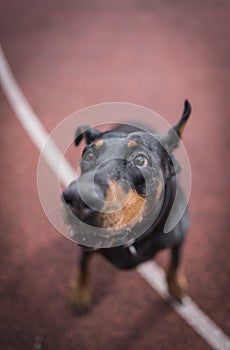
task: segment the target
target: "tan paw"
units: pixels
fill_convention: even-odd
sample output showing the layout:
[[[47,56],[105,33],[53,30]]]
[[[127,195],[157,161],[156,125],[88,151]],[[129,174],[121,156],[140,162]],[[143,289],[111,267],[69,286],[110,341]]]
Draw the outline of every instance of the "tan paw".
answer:
[[[187,283],[186,278],[183,272],[179,270],[178,270],[174,272],[170,272],[167,274],[167,278],[168,290],[171,296],[172,296],[178,301],[182,303],[185,296],[186,296],[187,292]]]
[[[72,281],[70,285],[69,302],[73,310],[76,314],[80,314],[80,315],[85,313],[90,309],[92,302],[91,293],[90,289],[88,285],[81,285],[75,281]]]

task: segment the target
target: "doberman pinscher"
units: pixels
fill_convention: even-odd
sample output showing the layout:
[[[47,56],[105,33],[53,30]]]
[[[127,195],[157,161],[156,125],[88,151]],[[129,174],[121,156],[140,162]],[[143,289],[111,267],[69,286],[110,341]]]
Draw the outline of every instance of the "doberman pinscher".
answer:
[[[120,124],[110,130],[102,131],[86,126],[82,126],[78,128],[74,144],[78,145],[84,138],[87,145],[84,149],[80,163],[81,173],[80,177],[71,183],[62,194],[66,222],[72,226],[72,236],[81,247],[81,253],[79,271],[72,284],[71,291],[71,303],[76,312],[84,312],[91,306],[91,293],[89,275],[89,262],[92,255],[96,252],[101,254],[114,265],[121,269],[130,269],[151,258],[160,250],[170,248],[171,256],[167,274],[167,281],[169,293],[181,302],[186,292],[186,280],[180,264],[181,258],[181,250],[189,225],[188,211],[186,205],[182,214],[175,226],[166,234],[164,229],[172,207],[175,203],[176,192],[180,194],[175,212],[180,211],[183,206],[184,197],[178,182],[177,174],[181,169],[172,152],[178,146],[180,138],[191,111],[191,106],[186,99],[182,116],[177,125],[171,128],[166,136],[161,136],[137,127]],[[93,238],[95,235],[92,230],[87,231],[81,224],[77,225],[73,222],[73,218],[77,218],[80,223],[97,231],[101,229],[107,233],[105,242],[99,240],[99,246]]]

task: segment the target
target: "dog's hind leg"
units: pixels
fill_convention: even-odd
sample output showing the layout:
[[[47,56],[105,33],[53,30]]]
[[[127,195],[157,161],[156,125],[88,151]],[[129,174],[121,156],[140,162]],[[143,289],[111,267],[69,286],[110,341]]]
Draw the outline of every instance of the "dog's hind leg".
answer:
[[[180,263],[181,259],[181,255],[182,245],[181,243],[180,245],[176,246],[171,249],[171,255],[169,264],[167,272],[167,280],[168,288],[170,295],[180,302],[182,302],[187,290],[187,283],[185,275],[182,267]]]
[[[91,259],[93,254],[92,252],[87,252],[81,249],[81,252],[78,270],[73,278],[70,283],[70,293],[69,300],[72,307],[74,311],[78,314],[82,314],[88,311],[91,305],[92,297],[90,280],[89,265]]]

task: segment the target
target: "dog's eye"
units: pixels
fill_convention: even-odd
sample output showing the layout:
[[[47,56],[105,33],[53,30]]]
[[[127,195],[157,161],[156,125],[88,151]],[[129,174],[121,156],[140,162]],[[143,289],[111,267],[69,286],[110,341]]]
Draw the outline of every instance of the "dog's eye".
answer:
[[[95,159],[95,156],[92,150],[88,150],[84,156],[84,160],[88,162],[89,162]]]
[[[146,167],[148,165],[148,161],[146,157],[142,154],[137,155],[134,159],[133,162],[136,165],[134,166],[142,167]]]

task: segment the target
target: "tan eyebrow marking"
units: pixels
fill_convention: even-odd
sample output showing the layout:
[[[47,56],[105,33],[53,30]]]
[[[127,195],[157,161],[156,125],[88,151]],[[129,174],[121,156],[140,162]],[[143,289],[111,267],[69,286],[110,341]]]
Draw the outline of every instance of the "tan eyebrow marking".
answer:
[[[130,140],[128,143],[128,147],[130,148],[134,147],[138,145],[138,142],[135,140]]]
[[[102,146],[104,142],[103,140],[97,140],[95,143],[95,147],[98,148]]]

